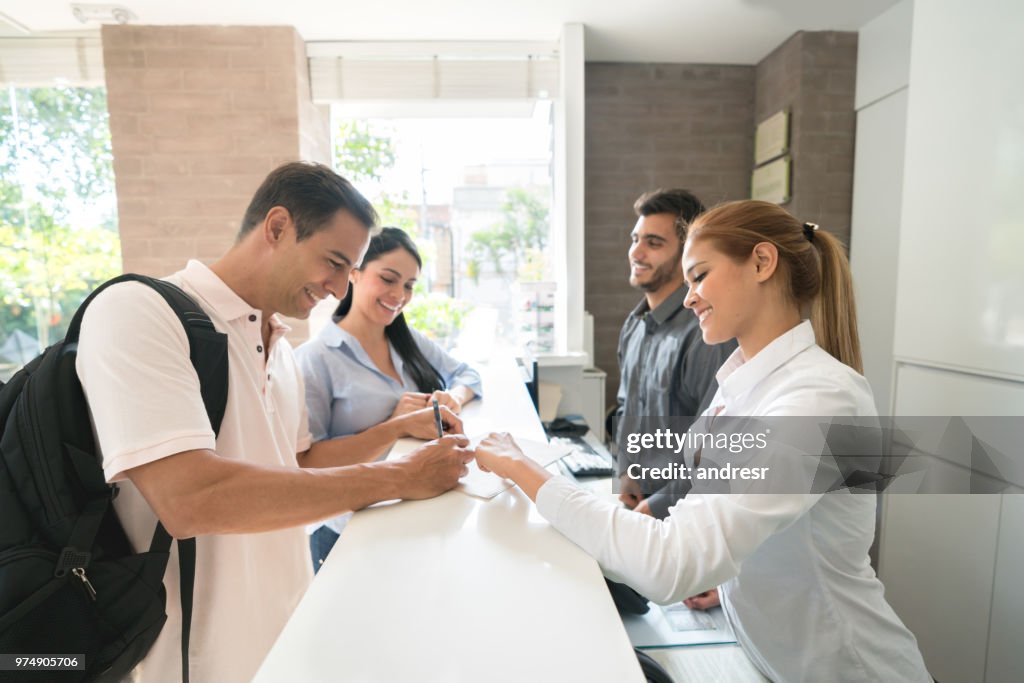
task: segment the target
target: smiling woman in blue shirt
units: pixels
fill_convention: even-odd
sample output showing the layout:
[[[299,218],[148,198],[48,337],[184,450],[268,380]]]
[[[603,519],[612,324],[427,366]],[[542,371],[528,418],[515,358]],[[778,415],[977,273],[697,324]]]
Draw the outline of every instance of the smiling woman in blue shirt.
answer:
[[[430,439],[438,437],[432,402],[438,401],[445,432],[462,433],[462,425],[458,415],[463,405],[481,393],[480,376],[474,369],[456,359],[408,325],[402,312],[413,296],[413,290],[423,264],[415,244],[403,230],[387,226],[371,240],[360,266],[351,272],[349,289],[334,313],[334,323],[295,351],[304,377],[309,423],[314,442],[326,439],[346,439],[355,462],[368,462],[385,455],[397,439],[407,437]],[[350,515],[344,515],[309,530],[314,569],[318,569],[336,541]]]

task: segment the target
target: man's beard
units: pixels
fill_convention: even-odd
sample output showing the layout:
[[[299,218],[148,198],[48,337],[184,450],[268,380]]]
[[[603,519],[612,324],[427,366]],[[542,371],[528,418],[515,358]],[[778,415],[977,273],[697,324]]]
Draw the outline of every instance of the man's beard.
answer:
[[[676,273],[676,266],[671,262],[667,262],[651,271],[649,278],[644,282],[638,282],[632,285],[636,288],[646,292],[654,292],[659,290],[666,284],[671,282]]]

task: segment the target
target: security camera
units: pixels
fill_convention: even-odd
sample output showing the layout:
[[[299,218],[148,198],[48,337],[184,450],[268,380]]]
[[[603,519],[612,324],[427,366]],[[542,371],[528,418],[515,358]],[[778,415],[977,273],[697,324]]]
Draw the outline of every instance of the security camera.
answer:
[[[122,6],[93,4],[71,4],[72,15],[81,23],[97,22],[102,24],[109,23],[127,24],[138,18],[130,9]]]
[[[111,13],[113,20],[119,24],[128,24],[136,17],[131,11],[121,7],[114,7]]]

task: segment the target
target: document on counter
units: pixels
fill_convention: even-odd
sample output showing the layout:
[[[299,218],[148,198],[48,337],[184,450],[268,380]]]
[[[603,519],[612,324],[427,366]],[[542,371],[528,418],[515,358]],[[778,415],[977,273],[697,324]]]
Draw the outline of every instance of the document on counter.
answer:
[[[648,649],[648,654],[662,665],[674,681],[719,681],[733,683],[770,683],[753,665],[738,645],[726,645],[722,647]]]
[[[488,472],[483,472],[473,460],[468,466],[469,473],[461,479],[457,489],[470,496],[487,499],[491,499],[503,491],[514,486],[513,482]],[[571,446],[549,444],[543,442],[520,438],[513,436],[523,453],[545,468],[569,454],[572,450]],[[483,435],[471,439],[471,446],[475,447],[483,437]]]
[[[622,615],[622,619],[631,642],[636,648],[661,648],[688,645],[735,643],[736,639],[720,606],[705,611],[688,609],[682,602],[666,606],[652,604],[649,611],[643,615]]]

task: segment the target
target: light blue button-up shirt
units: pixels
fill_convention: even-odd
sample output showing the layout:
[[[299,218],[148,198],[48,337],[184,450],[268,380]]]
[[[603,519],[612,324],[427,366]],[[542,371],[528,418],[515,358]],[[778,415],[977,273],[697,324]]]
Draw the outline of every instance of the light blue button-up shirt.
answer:
[[[401,383],[380,370],[373,362],[355,337],[335,324],[324,327],[317,337],[300,346],[295,353],[305,380],[305,393],[313,442],[359,433],[389,418],[403,393],[419,391],[398,352],[389,344],[392,361],[397,372],[404,379]],[[467,386],[478,395],[482,395],[480,375],[465,363],[458,361],[433,342],[414,330],[410,330],[422,354],[444,380],[448,388]]]
[[[359,433],[389,418],[403,393],[419,391],[398,352],[389,344],[392,361],[397,372],[404,379],[401,383],[379,369],[353,335],[334,324],[328,324],[319,334],[296,349],[295,355],[303,375],[310,430],[314,442]],[[415,342],[426,359],[438,372],[449,389],[459,386],[468,386],[478,396],[482,395],[481,379],[477,371],[454,358],[422,334],[410,329]],[[329,521],[324,524],[340,534],[350,514]],[[313,531],[318,525],[314,525],[307,530]]]

